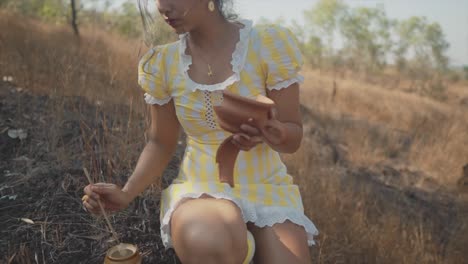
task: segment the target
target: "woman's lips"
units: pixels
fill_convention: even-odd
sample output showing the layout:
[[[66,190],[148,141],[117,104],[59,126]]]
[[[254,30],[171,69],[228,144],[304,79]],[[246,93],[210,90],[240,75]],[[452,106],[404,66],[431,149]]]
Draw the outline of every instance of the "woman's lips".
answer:
[[[170,26],[174,27],[180,24],[181,22],[181,20],[177,19],[166,19],[166,21]]]

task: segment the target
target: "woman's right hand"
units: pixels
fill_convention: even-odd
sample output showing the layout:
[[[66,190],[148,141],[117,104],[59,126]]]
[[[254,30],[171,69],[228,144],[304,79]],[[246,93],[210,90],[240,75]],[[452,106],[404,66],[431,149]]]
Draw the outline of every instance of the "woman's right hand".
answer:
[[[259,144],[263,142],[261,132],[259,129],[257,129],[253,123],[253,119],[251,117],[248,121],[248,124],[242,124],[240,128],[242,132],[234,134],[232,138],[232,143],[236,146],[241,150],[245,151],[249,151],[250,150]]]
[[[99,206],[98,201],[100,201],[105,211],[110,211],[112,212],[119,211],[126,208],[130,203],[132,199],[129,194],[125,192],[115,184],[103,183],[97,183],[92,185],[87,185],[84,189],[83,204],[86,209],[91,213],[96,214],[101,214],[101,210]]]

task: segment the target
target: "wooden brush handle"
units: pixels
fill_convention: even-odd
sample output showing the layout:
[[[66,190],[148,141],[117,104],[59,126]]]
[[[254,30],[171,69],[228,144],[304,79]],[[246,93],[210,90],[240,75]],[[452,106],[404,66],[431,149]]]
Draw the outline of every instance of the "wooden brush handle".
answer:
[[[112,225],[111,224],[107,214],[100,200],[97,201],[101,211],[112,234],[118,243],[120,243],[120,241]],[[92,185],[94,184],[86,168],[83,168],[83,170],[90,184]]]

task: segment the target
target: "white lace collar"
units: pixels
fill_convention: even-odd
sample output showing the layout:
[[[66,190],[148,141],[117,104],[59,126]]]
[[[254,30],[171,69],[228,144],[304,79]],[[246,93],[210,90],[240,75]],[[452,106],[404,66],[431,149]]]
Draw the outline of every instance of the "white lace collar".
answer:
[[[179,36],[180,40],[179,49],[180,59],[180,66],[183,73],[186,79],[187,87],[193,91],[198,90],[210,91],[223,90],[228,86],[240,80],[240,73],[244,66],[248,49],[249,39],[250,34],[252,27],[252,21],[243,19],[241,20],[237,21],[245,26],[239,29],[239,40],[236,45],[232,57],[231,62],[233,74],[222,82],[214,84],[202,84],[194,82],[189,76],[188,73],[189,68],[192,63],[192,59],[191,55],[186,54],[188,33],[185,33]]]

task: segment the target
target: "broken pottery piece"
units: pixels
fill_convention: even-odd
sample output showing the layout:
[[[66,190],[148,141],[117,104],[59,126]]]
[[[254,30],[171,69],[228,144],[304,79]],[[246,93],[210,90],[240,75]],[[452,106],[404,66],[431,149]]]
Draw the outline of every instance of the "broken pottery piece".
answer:
[[[249,119],[252,118],[254,126],[260,129],[264,127],[269,118],[269,113],[274,106],[274,102],[266,96],[260,95],[253,99],[234,94],[225,90],[223,93],[223,100],[220,106],[214,106],[214,110],[217,116],[217,121],[220,127],[229,132],[233,133],[237,133],[241,132],[240,126],[243,124],[247,124]],[[232,143],[232,135],[222,142],[217,151],[216,157],[216,161],[218,164],[220,182],[228,183],[232,187],[234,187],[234,178],[233,180],[234,166],[240,149]]]
[[[275,105],[271,99],[262,95],[258,95],[256,99],[252,99],[232,93],[228,91],[223,91],[223,100],[220,106],[214,106],[214,109],[217,116],[219,125],[224,129],[232,133],[236,133],[241,132],[240,125],[248,123],[249,118],[253,118],[255,126],[262,127],[269,117],[269,112]]]
[[[137,246],[131,244],[121,243],[118,245],[113,247],[108,250],[105,259],[104,264],[141,264],[142,259]]]
[[[219,175],[220,182],[227,183],[232,187],[234,187],[234,183],[233,174],[234,166],[239,152],[239,148],[232,143],[232,135],[226,139],[222,142],[217,151],[216,157],[216,161],[218,165]]]

